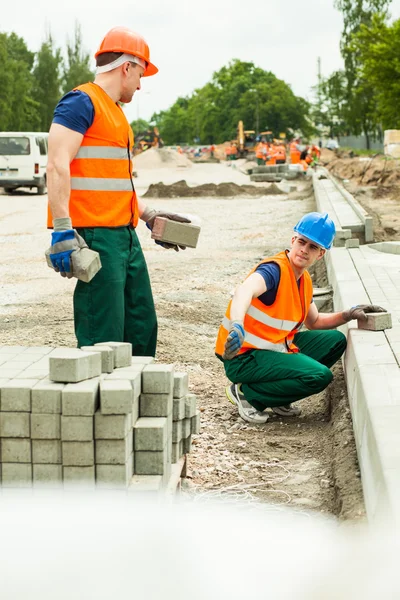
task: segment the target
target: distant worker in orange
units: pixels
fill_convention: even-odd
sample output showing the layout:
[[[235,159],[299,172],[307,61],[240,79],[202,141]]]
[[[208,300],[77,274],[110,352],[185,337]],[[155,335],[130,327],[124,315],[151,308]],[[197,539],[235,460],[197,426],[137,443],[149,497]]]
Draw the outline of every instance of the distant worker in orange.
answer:
[[[276,148],[275,153],[275,164],[285,164],[286,162],[286,150],[285,146],[283,142],[278,142],[278,144],[274,147]]]
[[[262,140],[263,141],[260,141],[256,148],[256,156],[257,164],[260,165],[264,165],[267,155],[268,150],[268,146],[266,142]]]
[[[230,144],[225,147],[225,152],[226,160],[231,160],[231,144]]]
[[[295,138],[290,144],[290,159],[292,164],[299,164],[301,159],[301,152],[299,148],[299,145],[301,142],[300,138]]]
[[[238,157],[238,149],[236,144],[234,142],[231,147],[231,151],[230,160],[236,160]]]

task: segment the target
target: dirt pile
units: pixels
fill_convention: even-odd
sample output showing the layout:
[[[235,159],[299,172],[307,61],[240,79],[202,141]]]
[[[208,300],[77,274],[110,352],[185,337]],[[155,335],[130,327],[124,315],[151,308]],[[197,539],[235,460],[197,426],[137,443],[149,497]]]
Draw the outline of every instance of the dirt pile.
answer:
[[[185,179],[170,185],[166,185],[162,183],[152,184],[143,196],[149,198],[172,198],[183,197],[187,198],[194,197],[227,197],[246,196],[259,197],[267,195],[277,195],[285,193],[275,184],[267,186],[259,187],[251,185],[240,185],[230,182],[218,184],[210,183],[192,187],[188,185]]]
[[[184,155],[179,153],[176,151],[169,148],[151,148],[138,155],[134,159],[135,170],[146,169],[151,169],[181,167],[186,168],[192,166],[192,162]]]
[[[400,184],[400,160],[386,157],[380,153],[372,157],[356,157],[352,158],[348,157],[339,157],[333,152],[324,150],[321,157],[321,162],[332,174],[340,179],[347,179],[355,180],[358,184],[369,185],[386,185]]]

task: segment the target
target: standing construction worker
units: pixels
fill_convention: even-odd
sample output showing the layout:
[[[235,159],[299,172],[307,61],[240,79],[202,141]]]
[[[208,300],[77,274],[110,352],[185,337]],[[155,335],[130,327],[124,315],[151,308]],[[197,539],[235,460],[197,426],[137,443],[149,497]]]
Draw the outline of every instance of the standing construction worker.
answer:
[[[296,164],[300,163],[300,160],[301,152],[299,148],[300,142],[301,142],[300,138],[295,138],[290,144],[290,156],[291,164]]]
[[[232,384],[225,389],[228,400],[237,405],[241,418],[252,423],[264,423],[268,420],[267,407],[280,416],[294,416],[300,414],[300,408],[291,404],[323,390],[332,380],[331,368],[338,360],[346,349],[346,337],[335,328],[354,319],[366,319],[366,312],[386,312],[382,307],[361,305],[342,312],[327,314],[319,313],[313,299],[312,281],[307,269],[324,256],[325,252],[331,248],[335,234],[335,225],[328,215],[314,212],[305,215],[295,226],[290,248],[260,262],[236,290],[219,329],[215,350],[217,357],[223,361],[226,374]],[[299,331],[304,323],[309,331]]]
[[[133,133],[119,103],[129,103],[140,86],[141,78],[156,74],[158,70],[151,62],[149,48],[143,37],[125,27],[116,27],[107,33],[95,55],[97,68],[94,82],[79,86],[62,98],[56,108],[48,139],[49,151],[47,173],[49,206],[48,227],[53,229],[50,256],[53,266],[64,277],[72,277],[71,254],[86,245],[99,253],[102,267],[88,284],[78,280],[74,294],[74,311],[75,331],[79,347],[106,341],[131,341],[134,355],[155,355],[157,335],[157,321],[147,267],[135,229],[140,218],[151,230],[157,215],[174,220],[188,222],[184,217],[149,208],[137,198],[132,179],[132,161]]]

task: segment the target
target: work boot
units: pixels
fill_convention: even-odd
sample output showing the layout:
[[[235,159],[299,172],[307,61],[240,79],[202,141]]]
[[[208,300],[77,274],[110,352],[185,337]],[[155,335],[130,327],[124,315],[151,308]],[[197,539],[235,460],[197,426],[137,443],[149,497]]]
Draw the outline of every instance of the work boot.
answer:
[[[289,403],[290,404],[279,406],[271,407],[271,410],[276,414],[280,416],[298,416],[302,413],[300,408]]]
[[[242,419],[250,423],[263,424],[267,422],[269,418],[268,414],[257,410],[246,400],[241,390],[240,384],[233,384],[226,387],[225,392],[228,399],[232,404],[236,404],[240,415]]]

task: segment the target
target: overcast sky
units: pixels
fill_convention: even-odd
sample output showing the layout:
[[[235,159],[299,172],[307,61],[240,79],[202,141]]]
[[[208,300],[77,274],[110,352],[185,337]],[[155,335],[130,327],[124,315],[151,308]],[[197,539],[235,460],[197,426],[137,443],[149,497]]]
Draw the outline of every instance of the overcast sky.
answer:
[[[46,27],[50,28],[56,44],[64,48],[67,37],[73,38],[75,20],[80,21],[85,48],[93,55],[106,32],[114,26],[124,25],[142,34],[149,43],[152,61],[160,68],[156,76],[143,79],[143,86],[125,110],[130,121],[138,117],[149,119],[153,112],[168,108],[180,96],[186,96],[209,81],[213,73],[234,58],[254,62],[257,66],[270,71],[291,85],[295,94],[312,99],[311,87],[317,82],[317,57],[321,56],[322,74],[326,76],[342,65],[339,48],[342,21],[341,14],[333,8],[334,0],[226,0],[143,0],[139,2],[92,0],[68,0],[63,2],[52,0],[17,0],[8,3],[1,16],[0,31],[13,31],[24,38],[30,50],[37,51],[45,36]],[[400,0],[392,0],[391,14],[393,18],[400,18]]]

